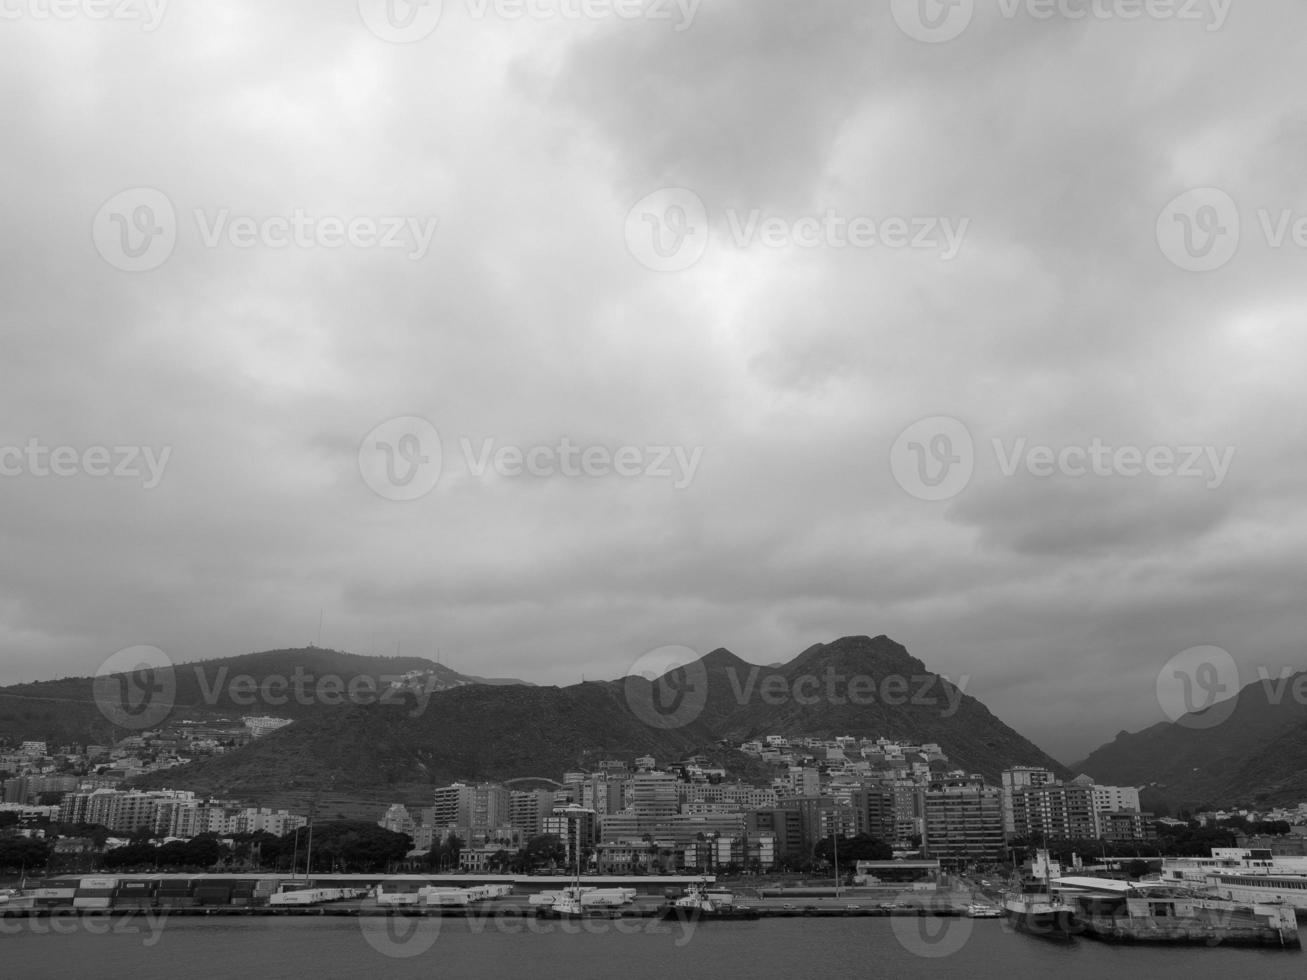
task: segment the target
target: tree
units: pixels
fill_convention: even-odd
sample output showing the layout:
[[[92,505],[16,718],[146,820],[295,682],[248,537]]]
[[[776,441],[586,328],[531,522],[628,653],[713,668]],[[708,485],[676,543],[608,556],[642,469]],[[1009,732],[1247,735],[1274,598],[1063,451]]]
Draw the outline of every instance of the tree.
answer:
[[[366,821],[333,821],[315,825],[313,829],[313,867],[320,870],[339,868],[345,872],[367,873],[385,871],[392,862],[402,861],[412,848],[412,838],[408,835],[390,831]],[[307,842],[303,843],[307,859]]]
[[[554,868],[564,865],[567,860],[567,852],[560,836],[552,834],[531,836],[523,849],[525,860],[529,869],[547,867]]]
[[[41,869],[48,866],[52,850],[50,843],[42,839],[19,837],[0,838],[0,871],[7,871],[17,873],[25,871],[29,873],[35,869]]]
[[[851,838],[839,837],[837,854],[831,838],[825,838],[818,843],[815,849],[816,860],[833,864],[837,855],[841,866],[847,864],[850,869],[857,860],[890,860],[893,856],[892,848],[884,842],[866,833],[862,833]]]

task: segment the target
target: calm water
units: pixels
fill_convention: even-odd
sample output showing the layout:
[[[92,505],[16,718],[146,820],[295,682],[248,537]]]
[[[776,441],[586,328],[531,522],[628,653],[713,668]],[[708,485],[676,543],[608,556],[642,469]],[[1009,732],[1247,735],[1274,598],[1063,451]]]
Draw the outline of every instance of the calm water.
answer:
[[[1057,980],[1173,980],[1302,978],[1307,971],[1307,954],[1256,950],[1119,947],[1084,941],[1062,945],[1012,933],[1002,921],[926,919],[783,919],[702,925],[690,932],[675,925],[639,921],[616,923],[503,923],[479,929],[464,920],[348,919],[250,919],[101,920],[67,921],[56,924],[63,934],[53,934],[51,922],[0,921],[0,973],[12,978],[208,978],[392,978],[473,977],[626,980],[747,977],[756,980],[930,977],[942,980],[1012,980],[1029,976]]]

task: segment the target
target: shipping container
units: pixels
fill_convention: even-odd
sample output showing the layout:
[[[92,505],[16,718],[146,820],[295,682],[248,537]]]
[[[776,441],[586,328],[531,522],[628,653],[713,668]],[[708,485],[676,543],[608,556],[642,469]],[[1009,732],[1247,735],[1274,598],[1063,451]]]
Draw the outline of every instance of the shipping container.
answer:
[[[80,882],[77,887],[81,889],[90,889],[99,890],[106,889],[113,890],[117,885],[118,879],[110,877],[89,877],[80,879]]]
[[[76,889],[71,887],[63,888],[47,887],[35,888],[32,893],[33,897],[41,899],[71,899],[76,897]]]
[[[84,910],[107,910],[111,907],[112,899],[108,897],[96,898],[86,897],[73,898],[73,908]]]

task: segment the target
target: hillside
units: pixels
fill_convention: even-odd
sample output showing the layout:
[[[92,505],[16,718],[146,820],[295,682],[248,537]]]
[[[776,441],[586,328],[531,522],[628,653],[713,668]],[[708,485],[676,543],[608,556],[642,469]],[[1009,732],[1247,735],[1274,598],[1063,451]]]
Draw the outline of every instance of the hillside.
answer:
[[[273,650],[179,665],[161,672],[161,682],[173,688],[171,718],[235,717],[252,714],[269,714],[297,719],[335,708],[334,702],[348,701],[351,689],[362,702],[394,698],[402,688],[422,695],[472,685],[521,685],[517,680],[492,681],[459,673],[446,665],[415,657],[373,657],[319,648]],[[94,677],[79,677],[0,688],[0,737],[38,738],[54,744],[111,742],[128,732],[114,727],[99,710],[95,702]],[[334,695],[335,686],[326,679],[339,679],[340,695]],[[269,698],[258,692],[260,688],[273,695]]]
[[[652,725],[631,706],[651,696],[650,682],[640,677],[559,687],[462,686],[432,694],[426,707],[377,705],[318,713],[230,754],[153,776],[144,783],[259,800],[284,800],[290,794],[321,792],[380,802],[428,799],[430,787],[459,779],[559,778],[564,771],[591,768],[604,759],[630,759],[647,753],[663,763],[702,753],[744,775],[766,775],[756,760],[733,751],[740,741],[768,734],[884,736],[939,743],[956,766],[996,779],[1002,768],[1017,764],[1061,766],[990,713],[980,702],[948,685],[889,638],[854,637],[808,649],[787,665],[760,669],[721,649],[665,677],[671,689],[687,692],[688,715],[667,726]],[[813,682],[823,689],[816,703],[809,703]],[[835,703],[856,698],[867,704]],[[825,697],[828,681],[836,696]]]
[[[320,714],[255,741],[236,752],[137,781],[137,785],[174,787],[285,805],[290,797],[312,796],[316,791],[382,804],[402,800],[429,806],[430,788],[457,780],[558,779],[565,770],[596,766],[604,758],[630,759],[647,753],[663,761],[678,759],[713,743],[713,735],[701,726],[665,732],[645,726],[629,712],[615,684],[587,683],[567,688],[468,686],[435,695],[423,711],[414,700],[402,706],[378,705]]]
[[[1285,681],[1257,681],[1241,689],[1228,719],[1206,728],[1201,714],[1171,723],[1161,723],[1134,734],[1121,732],[1114,741],[1099,748],[1075,768],[1101,782],[1144,787],[1143,803],[1156,808],[1199,810],[1243,803],[1247,806],[1298,802],[1307,797],[1307,705],[1291,695],[1296,676]]]
[[[939,744],[954,767],[983,774],[997,784],[1001,770],[1016,764],[1045,766],[1061,774],[1065,768],[991,713],[983,703],[932,672],[901,645],[883,636],[875,638],[853,637],[809,648],[788,664],[760,671],[750,698],[722,721],[720,735],[736,740],[773,733],[788,734],[879,736]],[[761,687],[772,672],[784,677],[791,694],[780,704],[769,703]],[[801,678],[816,678],[820,683],[820,699],[809,705],[800,702],[814,698],[812,681],[801,684]]]

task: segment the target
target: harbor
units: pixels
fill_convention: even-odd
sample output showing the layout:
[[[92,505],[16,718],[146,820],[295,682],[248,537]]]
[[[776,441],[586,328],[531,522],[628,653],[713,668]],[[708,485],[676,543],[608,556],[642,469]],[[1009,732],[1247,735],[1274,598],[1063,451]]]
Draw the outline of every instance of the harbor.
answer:
[[[534,916],[554,905],[561,894],[575,892],[578,913],[633,918],[657,917],[680,902],[710,902],[699,911],[726,905],[755,917],[943,916],[964,918],[985,907],[976,905],[969,892],[887,896],[867,890],[844,890],[843,894],[809,894],[817,889],[795,889],[801,894],[732,892],[706,876],[581,877],[574,880],[545,876],[400,876],[316,875],[309,879],[256,875],[54,877],[20,890],[0,906],[0,918],[17,919],[79,914],[89,916],[157,912],[179,917],[213,916],[230,917],[380,916],[473,918]]]

